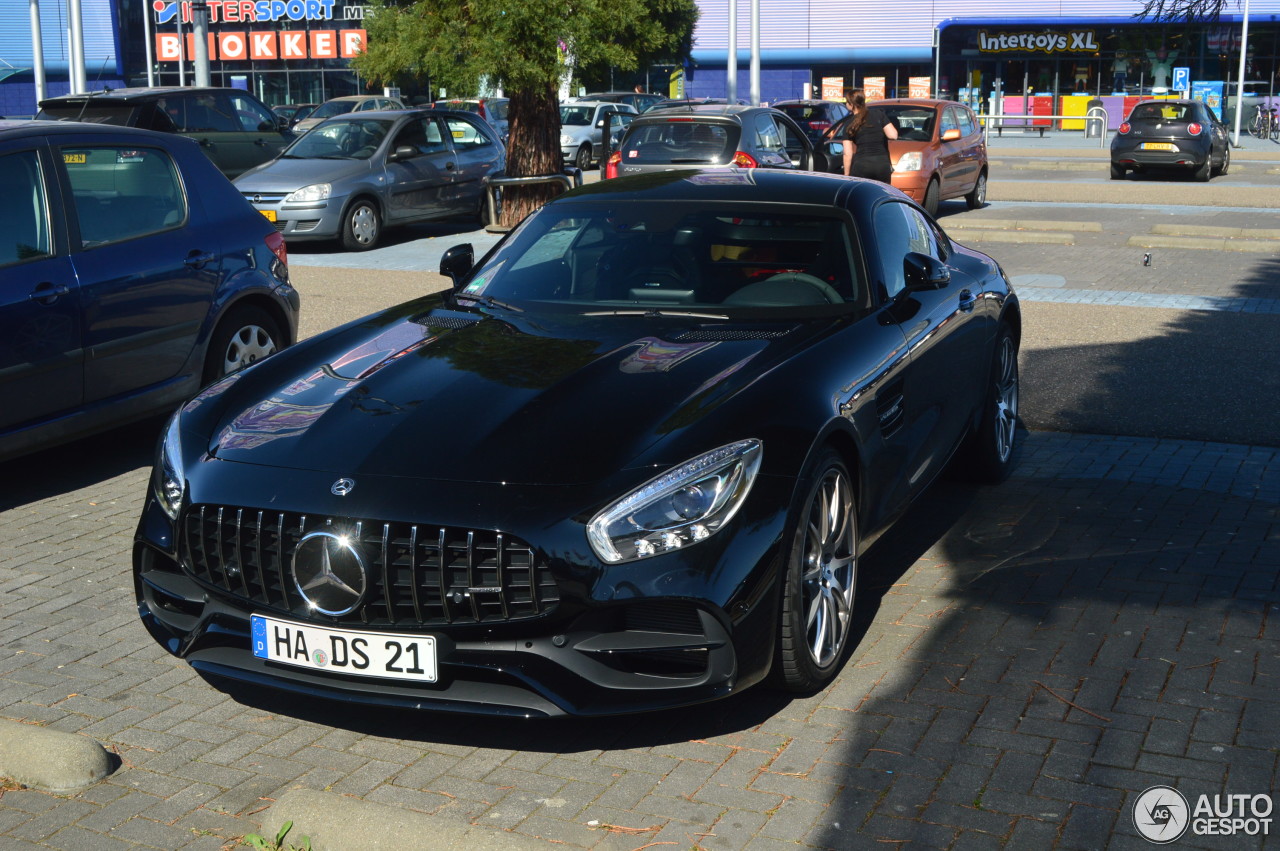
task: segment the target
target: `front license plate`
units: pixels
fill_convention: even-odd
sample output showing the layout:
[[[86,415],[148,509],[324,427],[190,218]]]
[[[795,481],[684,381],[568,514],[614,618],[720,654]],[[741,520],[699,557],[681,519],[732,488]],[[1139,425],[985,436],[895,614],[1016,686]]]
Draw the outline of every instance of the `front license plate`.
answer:
[[[1148,142],[1142,143],[1141,147],[1143,150],[1164,151],[1176,151],[1177,149],[1176,145],[1169,143],[1157,143]]]
[[[438,680],[435,637],[314,627],[255,614],[251,616],[251,633],[253,656],[306,669],[328,671],[359,676],[430,682]]]
[[[260,210],[261,214],[269,221],[276,222],[277,218],[276,211],[272,210]]]

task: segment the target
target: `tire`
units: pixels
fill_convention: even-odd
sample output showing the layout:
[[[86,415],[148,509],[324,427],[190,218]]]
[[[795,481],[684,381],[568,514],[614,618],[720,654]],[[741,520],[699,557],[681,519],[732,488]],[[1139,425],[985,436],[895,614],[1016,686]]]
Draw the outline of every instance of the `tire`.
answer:
[[[283,334],[277,322],[264,309],[251,305],[233,307],[223,318],[212,335],[203,370],[203,384],[209,384],[256,362],[279,349],[284,343]]]
[[[968,209],[973,210],[984,207],[986,203],[987,185],[987,176],[985,172],[982,172],[970,193],[966,194],[965,199]]]
[[[1231,153],[1231,145],[1229,141],[1224,147],[1223,153],[1220,166],[1216,171],[1216,175],[1227,175],[1230,167]]]
[[[1110,176],[1112,180],[1121,180],[1125,179],[1127,173],[1125,168],[1112,163],[1110,166]]]
[[[592,161],[591,145],[584,145],[580,147],[574,159],[574,164],[580,169],[585,172],[589,169]]]
[[[987,388],[984,395],[982,416],[978,429],[962,449],[967,477],[975,481],[994,484],[1005,480],[1012,470],[1018,418],[1019,388],[1018,361],[1018,347],[1008,326],[1002,324],[997,336]]]
[[[939,202],[939,192],[940,194],[939,182],[936,178],[932,178],[929,183],[926,190],[923,203],[923,207],[930,216],[936,218]]]
[[[774,685],[789,692],[812,692],[825,686],[837,675],[848,648],[857,575],[857,515],[852,480],[840,455],[828,446],[818,455],[800,491],[801,502],[793,508],[794,521],[781,593],[779,632],[773,672]]]
[[[341,241],[344,248],[353,251],[364,251],[375,247],[381,235],[381,218],[376,204],[368,199],[358,199],[344,213],[341,232]]]
[[[1280,140],[1280,122],[1276,121],[1272,121],[1269,126],[1269,131],[1268,135],[1271,140],[1274,141]]]
[[[1193,173],[1193,179],[1198,182],[1208,182],[1211,176],[1212,168],[1212,152],[1207,153],[1206,159]]]

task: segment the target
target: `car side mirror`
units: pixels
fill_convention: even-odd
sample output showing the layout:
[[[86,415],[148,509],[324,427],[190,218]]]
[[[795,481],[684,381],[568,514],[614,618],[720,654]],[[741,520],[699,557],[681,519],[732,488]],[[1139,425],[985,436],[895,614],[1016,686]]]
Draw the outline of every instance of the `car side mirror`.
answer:
[[[289,119],[277,115],[274,121],[274,125],[267,122],[262,122],[259,127],[259,132],[287,132],[291,125]]]
[[[474,266],[474,252],[472,244],[466,243],[453,246],[445,252],[441,258],[439,270],[440,274],[448,277],[452,280],[454,290],[458,289],[461,282]]]
[[[961,131],[955,128],[951,128],[943,132],[941,137],[941,141],[945,142],[957,140],[961,138]]]
[[[399,145],[388,155],[388,161],[394,162],[409,159],[421,155],[421,151],[416,147],[409,145]]]
[[[951,275],[947,266],[933,256],[917,252],[908,252],[903,259],[905,282],[909,290],[928,290],[943,289],[950,283]]]

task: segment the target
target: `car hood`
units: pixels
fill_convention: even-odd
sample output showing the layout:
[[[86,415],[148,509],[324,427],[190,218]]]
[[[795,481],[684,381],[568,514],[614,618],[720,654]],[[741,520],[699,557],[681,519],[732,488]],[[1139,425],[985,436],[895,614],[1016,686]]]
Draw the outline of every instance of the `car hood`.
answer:
[[[661,438],[700,422],[814,335],[802,325],[745,326],[658,317],[532,317],[526,314],[449,310],[437,298],[390,310],[277,354],[233,381],[202,394],[215,410],[185,415],[199,421],[211,455],[229,461],[326,472],[522,484],[573,484],[596,481],[625,468]]]
[[[376,158],[362,160],[302,158],[296,159],[280,157],[254,167],[235,178],[232,183],[242,192],[267,192],[290,191],[319,182],[336,182],[369,174],[374,168],[373,164]]]

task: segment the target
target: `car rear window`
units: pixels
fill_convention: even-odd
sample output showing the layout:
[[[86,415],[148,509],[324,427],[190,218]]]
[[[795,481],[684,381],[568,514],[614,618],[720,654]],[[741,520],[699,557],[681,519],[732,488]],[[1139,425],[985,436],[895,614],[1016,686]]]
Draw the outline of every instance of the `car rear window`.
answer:
[[[561,124],[567,126],[588,126],[595,111],[595,106],[580,106],[566,105],[560,107]]]
[[[76,104],[59,104],[42,107],[37,118],[42,119],[66,121],[76,121],[121,126],[133,126],[131,122],[135,109],[134,105],[128,103],[96,104],[92,102],[88,105]]]
[[[1185,104],[1168,103],[1162,104],[1149,103],[1136,106],[1130,116],[1130,121],[1178,122],[1186,122],[1194,119],[1190,106]]]
[[[795,104],[793,105],[780,105],[776,108],[799,123],[815,120],[827,121],[827,111],[825,106],[803,105]]]
[[[675,119],[656,123],[633,124],[620,149],[623,162],[634,164],[669,163],[674,164],[714,164],[728,161],[735,151],[740,134],[736,126],[723,123],[700,122],[687,119]]]

